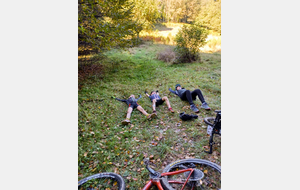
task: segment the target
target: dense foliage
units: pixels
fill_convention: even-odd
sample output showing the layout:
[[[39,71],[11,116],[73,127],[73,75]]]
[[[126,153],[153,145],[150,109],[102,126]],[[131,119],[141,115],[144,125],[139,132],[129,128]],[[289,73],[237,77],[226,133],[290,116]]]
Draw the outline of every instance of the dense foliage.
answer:
[[[208,29],[213,30],[217,32],[221,33],[221,0],[210,0],[208,1],[204,1],[204,2],[201,7],[200,13],[196,19],[196,22],[202,26],[206,27]]]
[[[160,0],[159,3],[160,11],[161,15],[160,17],[162,22],[185,22],[185,23],[194,21],[194,20],[198,13],[200,9],[200,0]]]
[[[86,0],[79,0],[78,5],[78,41],[79,55],[85,54],[89,54],[92,52],[100,52],[104,50],[108,50],[114,47],[122,48],[130,46],[134,44],[136,31],[141,30],[141,27],[135,22],[131,19],[134,14],[132,13],[134,7],[133,3],[128,0],[112,0],[108,1],[102,0],[96,0],[92,1]]]
[[[175,49],[176,55],[176,59],[175,63],[182,63],[195,61],[200,58],[199,52],[200,50],[199,48],[203,46],[206,42],[206,38],[208,34],[207,30],[197,25],[193,24],[191,25],[184,25],[181,30],[177,33],[175,40],[177,44]]]

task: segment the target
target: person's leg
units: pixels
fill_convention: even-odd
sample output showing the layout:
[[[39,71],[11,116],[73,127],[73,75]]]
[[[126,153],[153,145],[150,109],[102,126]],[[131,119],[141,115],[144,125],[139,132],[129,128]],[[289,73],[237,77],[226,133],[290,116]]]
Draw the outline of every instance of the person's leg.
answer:
[[[149,114],[139,105],[138,104],[137,108],[140,112],[146,116],[147,116],[148,119],[151,118],[155,117],[155,114]]]
[[[192,100],[191,92],[188,90],[187,90],[179,97],[183,100],[187,100],[191,106],[192,105],[194,104]]]
[[[198,96],[198,97],[203,104],[205,101],[205,100],[200,89],[195,89],[192,93],[191,91],[192,99],[196,99],[197,94]]]
[[[131,112],[132,114],[133,108],[131,107],[132,106],[128,107],[126,118],[126,119],[121,122],[123,123],[121,124],[126,125],[130,123]]]
[[[167,97],[168,96],[165,96],[161,99],[166,102],[168,108],[172,113],[175,111],[173,111],[169,101]]]
[[[132,107],[128,107],[126,119],[128,119],[129,120],[131,116],[131,114],[133,110],[133,108]]]
[[[168,108],[170,108],[170,106],[171,108],[170,103],[167,97],[165,96],[161,98],[163,99],[162,100],[166,102]]]
[[[152,103],[153,112],[156,112],[156,99],[154,99],[153,98]]]
[[[136,107],[138,108],[137,109],[146,116],[149,115],[140,105]]]
[[[202,93],[200,89],[197,89],[193,91],[192,94],[192,98],[196,98],[197,94],[199,98],[202,103],[201,108],[203,108],[207,110],[210,110],[211,109],[206,102]]]
[[[185,98],[184,97],[185,95],[185,97],[188,101],[190,105],[190,107],[194,112],[198,113],[199,111],[195,105],[192,100],[191,92],[188,90],[187,90],[182,94],[182,98],[181,99]]]

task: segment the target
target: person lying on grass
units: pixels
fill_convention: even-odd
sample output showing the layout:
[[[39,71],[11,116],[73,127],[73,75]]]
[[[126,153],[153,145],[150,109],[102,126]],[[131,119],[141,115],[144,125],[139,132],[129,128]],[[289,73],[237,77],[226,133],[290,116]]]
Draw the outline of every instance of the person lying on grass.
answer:
[[[152,102],[153,114],[157,114],[156,111],[156,107],[163,104],[165,102],[166,102],[169,112],[170,110],[173,114],[174,112],[167,97],[168,96],[164,96],[162,99],[159,95],[158,90],[155,92],[156,91],[152,91],[150,94],[150,96],[146,90],[145,92],[146,96],[148,96],[149,97],[151,102]]]
[[[126,125],[130,123],[130,119],[132,111],[136,108],[148,118],[146,119],[150,119],[155,117],[157,115],[153,114],[149,114],[136,102],[143,96],[139,95],[139,99],[138,97],[136,100],[134,95],[130,95],[128,99],[127,100],[125,99],[120,99],[113,97],[111,97],[119,101],[126,102],[129,107],[128,107],[126,119],[121,122],[123,123],[121,124]]]
[[[175,94],[181,98],[181,100],[187,100],[189,102],[191,110],[192,110],[197,113],[199,112],[199,111],[193,102],[193,100],[196,100],[197,95],[198,97],[202,103],[201,108],[203,108],[207,110],[210,110],[210,108],[207,103],[206,103],[201,91],[199,90],[201,89],[195,89],[195,90],[191,92],[190,90],[186,90],[185,88],[182,88],[180,84],[176,84],[175,87],[175,91],[171,90],[171,88],[169,88],[169,91]]]

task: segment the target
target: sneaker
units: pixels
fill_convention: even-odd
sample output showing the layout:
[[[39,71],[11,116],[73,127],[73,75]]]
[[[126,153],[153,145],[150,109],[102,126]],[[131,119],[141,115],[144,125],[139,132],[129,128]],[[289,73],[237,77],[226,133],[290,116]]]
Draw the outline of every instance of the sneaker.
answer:
[[[196,113],[200,112],[199,111],[195,105],[193,103],[190,107],[192,111],[194,111]]]
[[[206,110],[210,110],[211,109],[205,101],[201,106],[201,108],[204,108]]]
[[[130,120],[126,119],[122,121],[122,125],[126,125],[130,123]]]
[[[169,110],[173,113],[174,113],[174,111],[170,106]]]
[[[153,113],[152,114],[148,114],[147,119],[151,119],[156,117],[157,115]]]
[[[150,117],[152,118],[157,116],[156,110],[155,112],[154,110]]]

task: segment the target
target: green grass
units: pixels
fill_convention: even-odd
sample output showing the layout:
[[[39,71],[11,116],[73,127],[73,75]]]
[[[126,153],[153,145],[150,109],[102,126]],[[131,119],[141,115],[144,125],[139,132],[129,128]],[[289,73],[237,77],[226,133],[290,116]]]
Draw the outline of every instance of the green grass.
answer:
[[[178,114],[184,111],[189,114],[194,114],[189,108],[188,102],[181,101],[179,97],[169,92],[168,87],[174,88],[175,84],[179,83],[184,87],[191,90],[198,88],[203,92],[205,98],[212,110],[221,110],[221,53],[208,54],[201,54],[202,63],[197,63],[173,65],[155,59],[157,52],[164,50],[168,45],[148,43],[123,52],[115,50],[106,53],[107,58],[96,63],[101,65],[103,75],[90,76],[83,81],[79,81],[81,88],[78,92],[78,180],[93,174],[101,172],[116,172],[124,178],[127,189],[141,189],[149,178],[149,174],[142,163],[144,157],[151,157],[151,164],[154,169],[161,171],[168,164],[173,161],[190,157],[210,160],[221,165],[221,156],[220,137],[216,137],[215,154],[209,155],[203,152],[203,146],[207,146],[209,138],[206,134],[206,129],[201,127],[206,124],[202,121],[204,117],[215,116],[214,112],[200,109],[201,103],[199,99],[194,102],[200,110],[199,119],[191,121],[181,121]],[[131,94],[144,96],[138,102],[148,113],[152,113],[150,99],[143,94],[146,89],[149,91],[154,90],[159,90],[160,96],[167,96],[175,113],[169,112],[165,103],[157,108],[158,118],[149,121],[138,110],[134,110],[131,117],[131,125],[123,126],[120,122],[126,118],[127,104],[109,98],[113,95],[119,98],[125,99]]]

